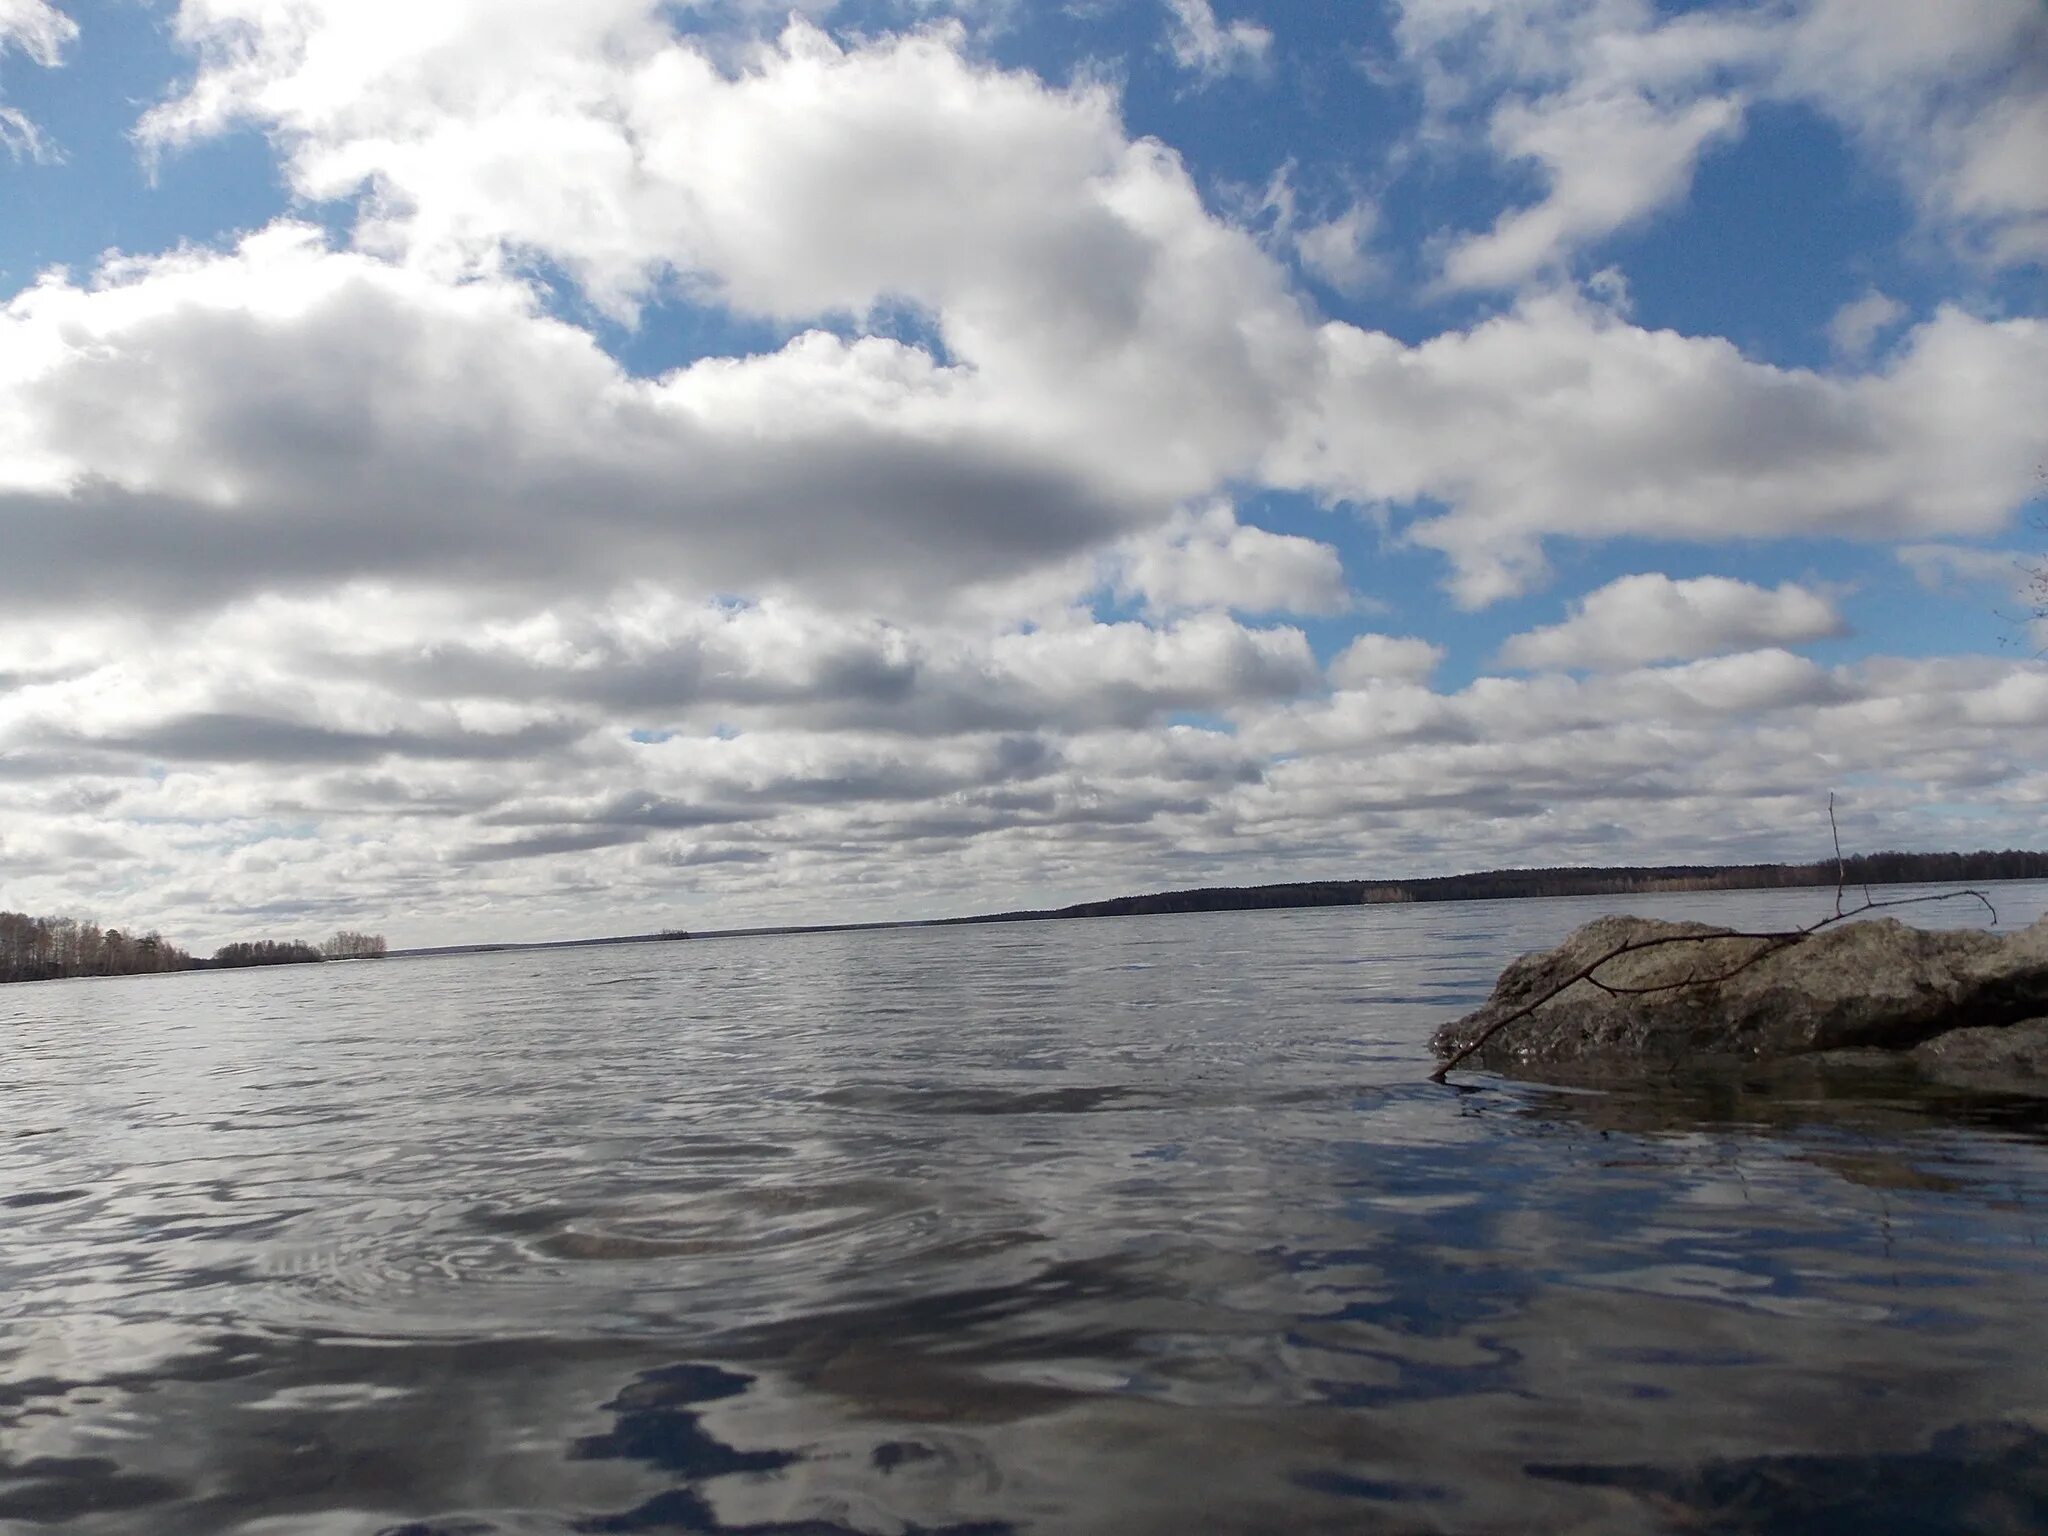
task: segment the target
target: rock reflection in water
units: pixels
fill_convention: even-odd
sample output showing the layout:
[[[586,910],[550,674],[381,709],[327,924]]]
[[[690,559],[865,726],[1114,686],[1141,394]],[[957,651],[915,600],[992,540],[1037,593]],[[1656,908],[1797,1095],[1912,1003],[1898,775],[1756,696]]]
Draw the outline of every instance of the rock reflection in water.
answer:
[[[1789,1149],[1806,1161],[1873,1189],[1964,1192],[1968,1180],[1939,1170],[1943,1161],[1981,1162],[1986,1144],[1943,1134],[1962,1131],[2048,1147],[2048,1098],[2031,1091],[1999,1091],[1930,1082],[1901,1064],[1798,1058],[1766,1067],[1714,1070],[1617,1083],[1600,1090],[1536,1093],[1521,1106],[1532,1123],[1573,1126],[1660,1143],[1695,1135],[1749,1135],[1763,1145]]]
[[[1959,1426],[1937,1434],[1925,1450],[1857,1455],[1783,1455],[1714,1462],[1695,1468],[1572,1466],[1530,1466],[1531,1476],[1587,1486],[1625,1490],[1641,1498],[1648,1512],[1686,1530],[1726,1536],[1782,1531],[1811,1536],[1861,1536],[1892,1531],[1923,1536],[2031,1536],[2048,1528],[2048,1438],[2030,1425],[2007,1422]]]

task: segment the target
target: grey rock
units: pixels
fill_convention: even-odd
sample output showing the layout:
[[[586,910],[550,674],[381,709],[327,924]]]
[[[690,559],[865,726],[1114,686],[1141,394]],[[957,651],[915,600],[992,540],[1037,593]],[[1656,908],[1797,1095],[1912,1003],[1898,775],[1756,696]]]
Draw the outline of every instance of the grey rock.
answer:
[[[1915,1065],[1928,1076],[1962,1085],[2048,1082],[2048,1018],[2034,1018],[1999,1027],[1962,1027],[1937,1036],[1914,1048],[1910,1055]]]
[[[1707,925],[1612,916],[1584,925],[1556,949],[1524,956],[1506,968],[1486,1006],[1439,1029],[1432,1044],[1445,1059],[1592,966],[1594,980],[1579,979],[1494,1034],[1470,1059],[1471,1065],[1577,1077],[1606,1075],[1618,1069],[1665,1070],[1713,1060],[1775,1060],[1827,1052],[1911,1052],[1929,1068],[1987,1074],[2027,1070],[2048,1046],[2032,1029],[2003,1041],[2007,1028],[2048,1017],[2048,917],[2011,936],[1976,930],[1927,931],[1890,919],[1850,922],[1791,942],[1739,936]]]

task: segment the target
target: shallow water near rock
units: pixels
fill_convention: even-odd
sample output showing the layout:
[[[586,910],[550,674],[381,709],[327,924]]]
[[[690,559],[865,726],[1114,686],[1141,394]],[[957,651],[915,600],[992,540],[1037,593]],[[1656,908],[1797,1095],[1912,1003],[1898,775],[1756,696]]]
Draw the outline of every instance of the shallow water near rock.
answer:
[[[2048,1102],[1930,1089],[1896,1076],[1680,1081],[1597,1094],[1467,1075],[1430,1085],[1429,1030],[1484,998],[1502,964],[1611,909],[1760,926],[1823,916],[1832,891],[1327,909],[733,940],[8,987],[0,1001],[0,1530],[323,1536],[510,1532],[2033,1531],[2048,1523]],[[2048,909],[2048,884],[1991,888],[2007,928]],[[1982,920],[1961,904],[1911,911],[1920,923]]]

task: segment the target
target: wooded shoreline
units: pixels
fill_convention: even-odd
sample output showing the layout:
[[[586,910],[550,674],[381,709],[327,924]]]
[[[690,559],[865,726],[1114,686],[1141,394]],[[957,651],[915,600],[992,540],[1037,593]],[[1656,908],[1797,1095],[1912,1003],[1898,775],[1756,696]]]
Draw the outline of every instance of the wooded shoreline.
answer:
[[[571,948],[703,938],[768,936],[1143,915],[1528,898],[1762,889],[1980,883],[2048,879],[2048,851],[1913,852],[1884,852],[1796,864],[1609,866],[1512,869],[1406,879],[1289,882],[1239,887],[1208,887],[1126,896],[1050,909],[1023,909],[948,918],[656,932],[569,940],[474,943],[387,951],[394,957]],[[192,970],[325,959],[382,957],[386,952],[381,935],[338,934],[321,948],[344,947],[324,955],[303,944],[229,945],[210,960],[189,956],[155,934],[126,942],[145,963],[120,971],[93,968],[80,957],[69,970],[24,965],[23,925],[73,933],[82,955],[96,929],[65,919],[33,919],[0,912],[0,982],[72,976]]]
[[[1974,852],[1915,853],[1885,852],[1799,864],[1685,865],[1513,869],[1411,879],[1294,882],[1244,887],[1213,887],[1120,897],[1047,910],[1027,910],[941,920],[947,923],[974,923],[1187,912],[1727,890],[1944,883],[2048,879],[2048,852],[1986,850]]]
[[[35,917],[21,913],[0,911],[0,983],[169,973],[384,957],[387,948],[383,936],[344,930],[316,945],[300,940],[259,940],[225,944],[210,958],[195,957],[154,931],[139,936],[68,917]]]

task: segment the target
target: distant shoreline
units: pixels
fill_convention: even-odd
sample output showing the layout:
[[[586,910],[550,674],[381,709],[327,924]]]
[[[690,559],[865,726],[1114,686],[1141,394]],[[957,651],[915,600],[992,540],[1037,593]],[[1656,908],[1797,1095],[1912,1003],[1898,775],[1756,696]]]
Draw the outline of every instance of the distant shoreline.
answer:
[[[1206,887],[1119,897],[1049,909],[1024,909],[944,918],[754,927],[520,942],[489,942],[390,950],[391,958],[534,951],[693,940],[946,927],[1083,918],[1578,896],[1821,888],[1940,883],[1967,885],[2048,878],[2048,852],[1984,851],[1972,853],[1882,853],[1796,864],[1613,866],[1514,869],[1409,879],[1284,882],[1242,887]]]

